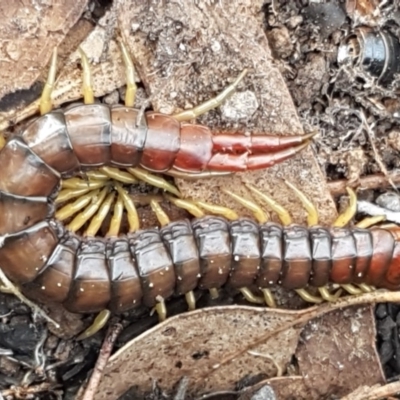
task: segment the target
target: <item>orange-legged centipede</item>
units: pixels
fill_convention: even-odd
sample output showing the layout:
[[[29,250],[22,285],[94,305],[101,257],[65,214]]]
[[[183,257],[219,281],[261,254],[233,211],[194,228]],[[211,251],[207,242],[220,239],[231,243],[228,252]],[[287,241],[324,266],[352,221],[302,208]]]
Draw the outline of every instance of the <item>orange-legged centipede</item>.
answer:
[[[118,312],[143,304],[150,307],[174,294],[185,294],[197,287],[204,289],[218,288],[226,284],[240,288],[254,285],[262,289],[278,284],[291,289],[298,289],[310,285],[319,287],[329,283],[365,283],[392,289],[400,284],[399,247],[395,231],[384,229],[327,229],[320,227],[306,228],[296,225],[285,227],[272,223],[258,224],[245,218],[230,222],[223,218],[209,216],[191,221],[175,221],[159,230],[151,229],[105,239],[79,236],[68,231],[55,217],[54,200],[59,192],[61,179],[102,166],[129,168],[139,165],[151,171],[193,174],[204,171],[225,172],[262,168],[291,157],[307,145],[309,136],[276,137],[270,136],[213,135],[206,126],[181,123],[180,118],[151,112],[144,114],[138,122],[139,110],[126,106],[109,107],[102,104],[79,104],[62,111],[49,112],[35,120],[16,137],[9,139],[0,154],[0,212],[3,217],[0,226],[2,241],[0,251],[0,265],[9,278],[23,287],[29,287],[53,301],[62,303],[72,312],[95,312],[105,308]]]

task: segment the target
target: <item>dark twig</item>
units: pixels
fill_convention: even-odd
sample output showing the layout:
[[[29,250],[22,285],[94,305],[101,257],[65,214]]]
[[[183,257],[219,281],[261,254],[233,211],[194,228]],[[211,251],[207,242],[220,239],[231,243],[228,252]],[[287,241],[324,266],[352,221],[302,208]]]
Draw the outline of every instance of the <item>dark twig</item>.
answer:
[[[107,332],[92,374],[82,395],[76,397],[82,400],[91,400],[95,399],[96,392],[101,380],[106,366],[110,356],[116,340],[123,328],[121,324],[115,323],[110,326]]]

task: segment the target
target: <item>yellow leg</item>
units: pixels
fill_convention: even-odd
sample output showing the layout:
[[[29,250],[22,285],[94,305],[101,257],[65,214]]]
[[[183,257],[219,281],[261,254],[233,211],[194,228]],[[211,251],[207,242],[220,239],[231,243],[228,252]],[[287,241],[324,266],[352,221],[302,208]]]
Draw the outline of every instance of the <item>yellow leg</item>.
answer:
[[[331,294],[327,288],[325,287],[322,287],[318,288],[319,293],[320,291],[321,296],[325,301],[332,302],[336,301],[341,295],[342,294],[342,290],[340,288],[335,294]]]
[[[256,195],[270,207],[278,216],[282,224],[282,225],[286,226],[291,224],[292,223],[292,219],[288,211],[282,206],[273,199],[264,193],[260,191],[256,188],[249,184],[245,184],[245,185],[252,193]]]
[[[193,291],[190,291],[185,294],[185,298],[188,305],[188,310],[191,311],[195,310],[196,308],[196,301],[195,296]]]
[[[288,181],[284,181],[287,186],[292,190],[299,199],[306,210],[307,212],[307,222],[308,226],[314,226],[318,224],[319,219],[318,212],[316,208],[312,202],[306,197],[304,193],[303,193],[292,184]]]
[[[275,308],[277,307],[274,296],[270,290],[270,289],[265,288],[260,290],[262,291],[264,297],[265,303],[271,308]]]
[[[58,220],[62,221],[66,219],[67,219],[81,210],[94,200],[95,197],[99,194],[99,190],[95,190],[97,191],[92,191],[92,192],[78,198],[75,202],[68,204],[62,208],[58,210],[57,210],[55,215]]]
[[[363,283],[364,284],[360,284],[356,285],[363,291],[361,292],[368,293],[375,291],[375,288],[374,287]]]
[[[228,98],[236,91],[237,87],[247,73],[247,69],[245,69],[236,79],[232,84],[227,87],[220,93],[215,97],[195,107],[195,108],[183,111],[174,115],[174,118],[180,121],[187,121],[195,118],[213,109],[218,107]]]
[[[76,198],[88,193],[91,189],[87,188],[88,189],[65,189],[60,191],[55,201],[56,204],[60,204],[72,199]]]
[[[140,168],[127,168],[128,172],[137,178],[151,185],[171,193],[178,197],[181,197],[179,190],[173,185],[168,182],[164,179],[160,177],[156,176],[145,170]]]
[[[253,294],[249,288],[244,287],[240,289],[239,290],[247,301],[251,303],[258,304],[263,304],[265,303],[264,299]]]
[[[252,211],[255,218],[260,224],[265,223],[269,220],[268,216],[257,204],[238,195],[228,190],[224,189],[221,190],[246,208]]]
[[[87,104],[93,104],[94,102],[94,98],[92,80],[90,69],[90,66],[86,55],[84,51],[80,48],[79,47],[79,51],[81,56],[81,63],[83,72],[82,77],[83,83],[82,87],[82,91],[84,98],[84,103]]]
[[[57,48],[54,48],[52,56],[48,76],[44,87],[42,93],[39,106],[40,110],[40,114],[43,115],[51,111],[52,109],[52,102],[51,97],[54,86],[56,76],[57,66]]]
[[[120,44],[122,52],[122,55],[125,66],[126,80],[126,84],[125,105],[128,107],[133,107],[135,102],[137,87],[135,81],[135,72],[133,63],[128,51],[126,47],[121,40]]]
[[[342,284],[341,287],[347,292],[352,295],[357,295],[362,294],[362,290],[358,288],[351,284]]]
[[[212,288],[210,289],[209,290],[209,291],[211,299],[215,300],[216,299],[219,297],[219,292],[217,288]]]
[[[356,213],[357,209],[357,198],[355,193],[352,189],[348,188],[346,188],[347,192],[349,196],[349,204],[345,211],[341,214],[340,214],[336,220],[333,225],[335,227],[343,227],[347,225],[354,217]]]
[[[110,178],[125,184],[134,184],[138,183],[138,180],[130,174],[128,172],[120,170],[116,168],[108,167],[103,167],[99,168],[99,171],[105,174]]]
[[[99,208],[99,209],[96,215],[92,218],[90,223],[87,229],[84,234],[86,236],[90,237],[94,237],[97,233],[104,221],[106,217],[110,210],[110,209],[115,197],[115,192],[110,192],[112,193],[109,193],[104,201]]]
[[[109,176],[103,172],[101,172],[98,170],[95,170],[91,171],[85,171],[83,174],[87,181],[88,180],[95,180],[99,181],[100,180],[107,181],[109,180]]]
[[[373,226],[380,222],[384,221],[386,220],[386,216],[383,215],[379,216],[369,217],[365,218],[356,224],[356,227],[361,228],[368,228]]]
[[[135,206],[134,203],[128,194],[122,187],[122,186],[116,183],[115,186],[119,194],[119,195],[122,199],[125,207],[127,211],[128,217],[129,228],[130,232],[134,232],[138,230],[140,226],[138,214]]]
[[[85,180],[78,178],[74,177],[66,180],[63,180],[61,184],[63,190],[64,189],[87,189],[91,190],[100,188],[104,186],[106,182],[101,180],[93,180],[91,179]]]
[[[201,201],[196,201],[196,205],[197,205],[203,209],[213,214],[221,215],[222,216],[229,220],[237,220],[239,217],[237,213],[233,210],[230,209],[226,207],[211,204]]]
[[[119,195],[117,200],[114,206],[114,210],[109,229],[106,236],[111,237],[118,237],[120,230],[122,219],[123,214],[124,206],[123,200],[120,195]]]
[[[318,304],[322,303],[323,299],[319,297],[315,296],[310,293],[305,289],[299,289],[295,290],[300,297],[307,302],[312,303]]]
[[[187,211],[192,215],[197,218],[201,218],[201,217],[205,216],[205,213],[195,204],[191,201],[173,197],[168,195],[164,195],[165,198],[173,204]]]
[[[109,310],[105,309],[100,312],[90,326],[75,339],[79,341],[86,339],[92,336],[99,331],[105,326],[109,319],[111,315],[111,313]]]
[[[160,322],[165,321],[165,320],[167,316],[167,311],[164,299],[160,296],[157,296],[157,303],[155,307],[155,309],[158,315],[159,319]]]
[[[85,208],[85,210],[80,213],[68,224],[67,228],[72,231],[75,232],[79,230],[97,211],[100,207],[104,200],[108,192],[108,188],[104,188],[96,197],[95,195],[94,201]]]
[[[161,226],[165,226],[169,224],[171,222],[170,219],[163,209],[162,209],[160,205],[156,200],[152,199],[150,202],[150,207],[151,205],[152,210],[156,215],[159,222]]]

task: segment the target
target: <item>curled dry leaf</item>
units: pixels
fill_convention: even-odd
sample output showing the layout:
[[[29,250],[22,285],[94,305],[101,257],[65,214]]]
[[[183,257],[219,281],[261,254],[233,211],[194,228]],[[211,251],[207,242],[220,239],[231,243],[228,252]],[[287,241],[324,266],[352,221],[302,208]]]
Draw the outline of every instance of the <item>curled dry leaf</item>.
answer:
[[[231,112],[210,112],[199,118],[198,122],[208,126],[214,131],[224,130],[233,132],[266,133],[288,135],[303,132],[293,103],[282,76],[274,65],[263,27],[262,1],[241,0],[236,2],[224,0],[216,2],[188,2],[180,0],[165,2],[145,2],[138,0],[131,1],[119,0],[118,25],[124,40],[128,45],[143,83],[151,97],[153,109],[165,113],[171,113],[195,106],[213,97],[235,79],[245,67],[250,71],[238,90],[254,92],[258,106],[257,110],[252,109],[245,118],[242,114]],[[335,219],[336,211],[324,178],[310,148],[293,159],[263,171],[236,174],[230,177],[207,179],[197,181],[177,180],[181,192],[186,197],[229,206],[244,215],[249,214],[219,189],[234,187],[237,194],[252,198],[243,183],[249,183],[270,194],[290,211],[296,222],[304,222],[306,214],[300,203],[282,181],[286,179],[301,189],[317,206],[322,224],[329,224]],[[241,119],[231,119],[229,115],[240,115]]]

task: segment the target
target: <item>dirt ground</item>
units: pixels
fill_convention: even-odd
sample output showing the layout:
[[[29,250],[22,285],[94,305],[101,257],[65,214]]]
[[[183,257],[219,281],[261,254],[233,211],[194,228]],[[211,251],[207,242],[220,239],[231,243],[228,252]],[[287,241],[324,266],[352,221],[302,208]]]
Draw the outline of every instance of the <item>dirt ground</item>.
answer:
[[[126,43],[140,78],[137,104],[168,114],[190,108],[218,94],[245,68],[250,70],[234,95],[220,107],[199,117],[196,121],[217,131],[288,135],[318,132],[310,147],[292,159],[264,171],[238,173],[233,176],[191,181],[177,178],[176,183],[184,197],[225,205],[248,217],[249,213],[221,191],[234,188],[239,195],[250,196],[245,184],[251,184],[269,194],[292,214],[294,222],[304,224],[307,216],[303,206],[284,182],[285,178],[303,191],[317,207],[321,224],[330,225],[347,203],[346,186],[358,190],[358,219],[384,213],[390,222],[400,223],[400,198],[397,193],[400,141],[400,43],[400,9],[396,0],[382,2],[371,0],[324,1],[300,0],[242,0],[235,2],[206,0],[156,1],[93,0],[76,2],[68,7],[57,3],[34,6],[30,1],[23,6],[32,11],[28,20],[19,7],[1,5],[0,13],[4,18],[0,65],[0,128],[12,137],[37,111],[37,101],[42,89],[52,48],[59,46],[59,78],[55,87],[54,104],[57,108],[80,98],[81,72],[76,47],[81,44],[92,63],[94,95],[106,105],[124,101],[124,70],[116,37]],[[386,398],[400,391],[396,380],[400,372],[399,294],[379,293],[312,308],[292,292],[275,289],[279,310],[250,307],[240,294],[226,289],[215,301],[201,291],[196,292],[199,310],[189,314],[183,297],[173,298],[168,304],[169,319],[161,324],[144,307],[112,318],[107,327],[88,339],[77,341],[76,336],[92,323],[94,316],[67,313],[60,305],[44,304],[45,312],[62,326],[58,329],[35,314],[12,295],[0,294],[0,396],[5,399],[268,399],[343,399]],[[373,63],[357,64],[357,59],[344,60],[350,51],[372,51]],[[144,229],[158,224],[148,205],[138,206]],[[165,201],[161,204],[171,219],[187,218],[188,214]],[[390,50],[381,73],[379,67],[378,39],[382,39]],[[131,188],[132,197],[150,193],[157,195],[161,192],[143,184]],[[100,371],[105,373],[91,387],[85,381]],[[360,42],[362,33],[367,40],[374,35],[375,43]]]

